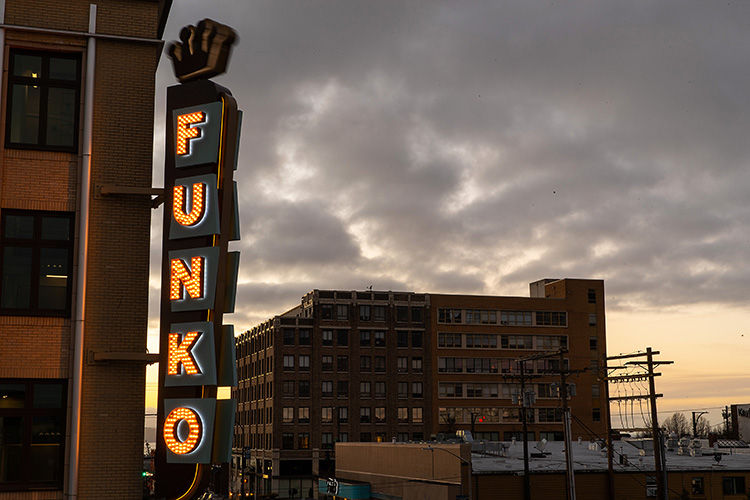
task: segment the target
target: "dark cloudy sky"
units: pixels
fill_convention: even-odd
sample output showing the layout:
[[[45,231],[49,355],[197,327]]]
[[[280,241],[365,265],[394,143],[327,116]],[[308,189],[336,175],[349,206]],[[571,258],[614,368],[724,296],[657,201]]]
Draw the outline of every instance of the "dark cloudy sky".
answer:
[[[232,26],[240,33],[227,74],[215,80],[232,90],[245,114],[239,172],[242,224],[240,305],[232,320],[240,331],[292,306],[311,288],[366,288],[527,296],[529,282],[545,277],[592,277],[606,280],[609,352],[631,351],[652,345],[677,362],[663,381],[666,407],[689,408],[748,402],[750,393],[744,362],[750,354],[747,304],[750,297],[750,168],[750,3],[679,0],[641,1],[383,1],[175,0],[164,39],[177,40],[180,27],[209,17]],[[154,185],[162,186],[164,87],[175,83],[169,60],[164,56],[158,75]],[[154,215],[154,256],[159,254],[161,215]],[[152,302],[156,305],[159,270],[152,265]],[[154,306],[151,327],[156,336],[158,307]]]

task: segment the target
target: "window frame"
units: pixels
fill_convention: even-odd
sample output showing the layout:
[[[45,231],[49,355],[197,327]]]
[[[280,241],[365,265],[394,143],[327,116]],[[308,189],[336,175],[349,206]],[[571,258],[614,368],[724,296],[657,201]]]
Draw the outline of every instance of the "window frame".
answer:
[[[11,47],[9,51],[9,57],[7,81],[5,149],[18,149],[77,153],[79,148],[79,135],[81,103],[82,69],[82,54],[78,52],[61,52],[37,50]],[[37,133],[37,144],[11,142],[11,135],[13,88],[15,84],[36,86],[40,88],[39,105],[39,119]],[[71,89],[75,91],[75,107],[72,146],[59,146],[46,144],[47,136],[49,92],[50,88],[63,89]],[[37,79],[14,75],[14,68],[17,55],[26,55],[42,57],[42,68],[40,78]],[[77,71],[75,80],[62,80],[49,78],[50,58],[71,59],[76,61]]]
[[[0,209],[0,249],[4,250],[6,247],[25,248],[30,248],[32,252],[31,267],[29,308],[0,308],[0,315],[7,316],[64,317],[70,317],[72,306],[72,284],[74,276],[73,269],[75,246],[75,214],[71,212],[45,211],[9,209]],[[38,307],[40,286],[39,282],[41,267],[41,253],[42,249],[66,249],[68,253],[67,265],[69,270],[66,288],[66,303],[64,309],[42,309]],[[65,240],[45,240],[41,238],[42,222],[45,217],[68,218],[68,230],[69,238]],[[32,238],[5,238],[7,216],[33,216]],[[4,251],[0,251],[0,300],[2,300],[2,275],[4,267]]]
[[[25,385],[24,406],[20,408],[0,408],[0,417],[11,418],[21,418],[20,479],[16,481],[0,482],[0,492],[7,491],[26,491],[44,488],[62,488],[64,480],[67,420],[68,386],[66,379],[10,379],[0,379],[2,385]],[[56,417],[60,419],[62,434],[60,440],[58,477],[50,481],[31,481],[31,472],[35,468],[31,451],[33,443],[33,419],[40,417]],[[59,385],[61,389],[61,402],[59,408],[34,407],[34,389],[41,385]]]

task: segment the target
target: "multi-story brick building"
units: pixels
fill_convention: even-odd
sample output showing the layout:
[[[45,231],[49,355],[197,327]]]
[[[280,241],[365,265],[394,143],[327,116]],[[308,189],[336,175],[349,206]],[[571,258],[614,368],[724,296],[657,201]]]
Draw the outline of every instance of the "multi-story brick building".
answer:
[[[501,297],[392,292],[314,290],[303,297],[300,305],[246,332],[236,339],[239,381],[236,397],[239,402],[235,433],[236,467],[255,470],[257,494],[275,492],[285,497],[292,489],[304,493],[315,487],[313,476],[331,474],[333,465],[332,446],[336,441],[418,441],[438,434],[473,429],[479,439],[508,440],[521,437],[520,411],[514,397],[519,393],[519,359],[566,348],[562,363],[577,391],[570,401],[574,431],[583,431],[583,426],[606,435],[606,387],[598,381],[598,367],[605,353],[604,288],[601,280],[542,280],[531,284],[531,297]],[[534,439],[562,440],[562,411],[554,383],[560,381],[560,355],[525,362],[525,387],[535,392],[537,401],[526,411],[530,438]]]
[[[162,33],[171,2],[167,0],[5,0],[0,3],[0,57],[2,64],[0,171],[0,499],[141,498],[145,376],[147,319],[152,177],[153,109],[155,73],[162,49]]]

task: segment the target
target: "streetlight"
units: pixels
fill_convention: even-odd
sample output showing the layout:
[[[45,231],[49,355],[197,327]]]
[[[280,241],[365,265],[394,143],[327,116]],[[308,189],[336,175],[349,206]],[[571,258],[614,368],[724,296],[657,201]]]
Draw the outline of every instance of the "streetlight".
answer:
[[[472,478],[471,461],[467,460],[460,456],[446,449],[442,448],[435,448],[431,446],[426,447],[421,449],[423,450],[430,451],[432,456],[432,479],[435,479],[434,462],[434,450],[441,451],[449,454],[453,456],[461,461],[462,466],[469,466],[468,488],[469,498],[470,500],[472,497],[471,480]],[[460,481],[460,496],[463,497],[463,478],[461,474]]]
[[[695,412],[694,410],[692,413],[693,437],[696,438],[697,436],[697,424],[701,416],[708,413],[707,411]]]

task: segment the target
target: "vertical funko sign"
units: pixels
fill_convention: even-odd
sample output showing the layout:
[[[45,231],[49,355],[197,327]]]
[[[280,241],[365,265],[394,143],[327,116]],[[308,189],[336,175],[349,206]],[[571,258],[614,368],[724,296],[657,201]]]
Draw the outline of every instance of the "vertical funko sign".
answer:
[[[218,386],[235,386],[237,381],[232,325],[223,325],[223,315],[234,311],[239,252],[228,252],[228,242],[239,239],[237,188],[232,176],[237,167],[241,114],[230,91],[207,79],[225,71],[229,50],[236,36],[230,28],[206,19],[196,26],[183,27],[179,42],[171,44],[169,50],[180,84],[167,88],[164,233],[163,237],[158,424],[156,465],[157,495],[167,497],[191,498],[200,486],[201,465],[224,463],[230,461],[235,405],[234,400],[216,400]]]

